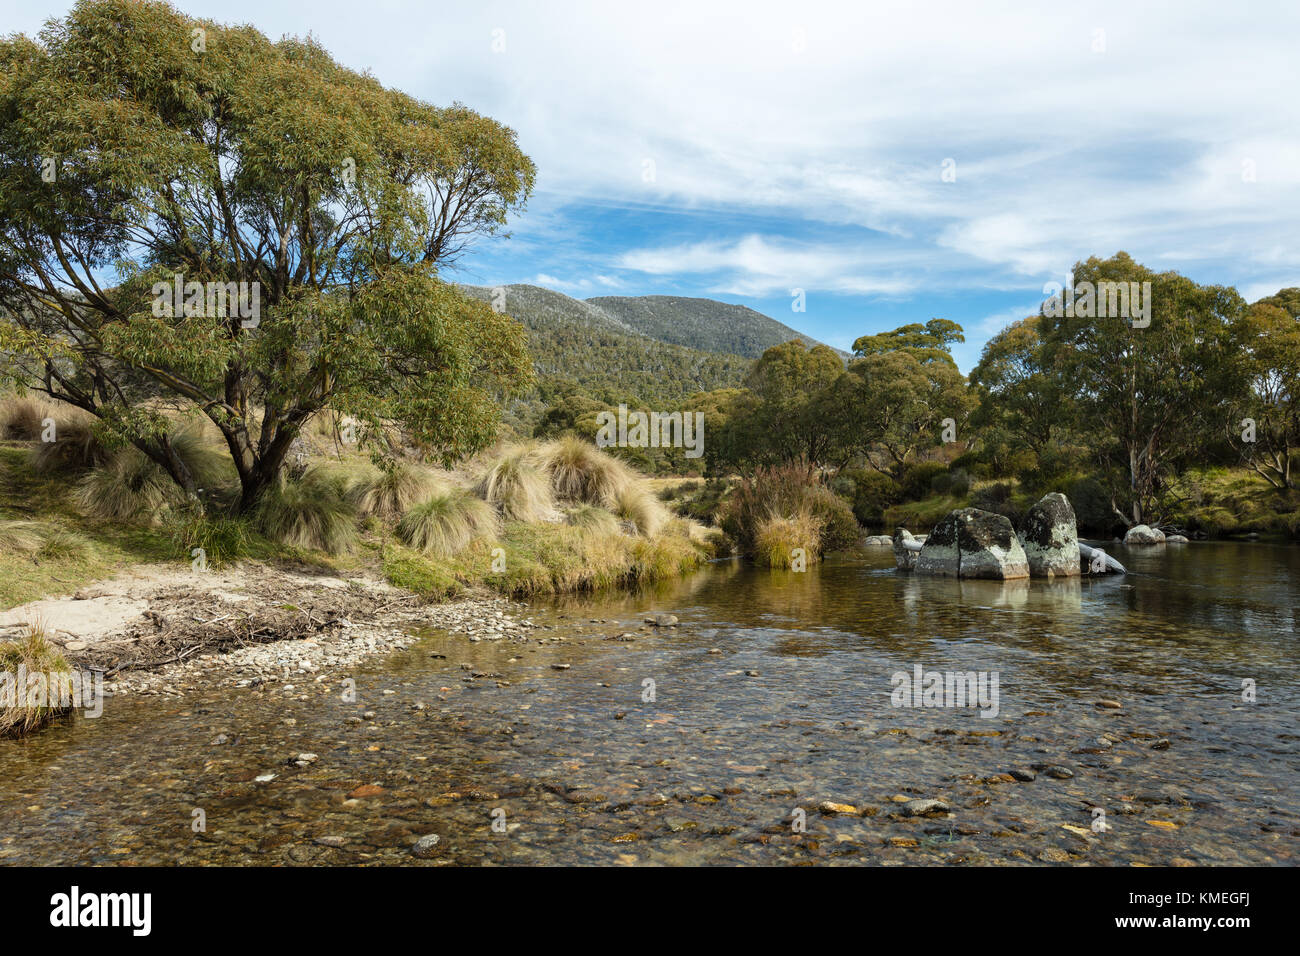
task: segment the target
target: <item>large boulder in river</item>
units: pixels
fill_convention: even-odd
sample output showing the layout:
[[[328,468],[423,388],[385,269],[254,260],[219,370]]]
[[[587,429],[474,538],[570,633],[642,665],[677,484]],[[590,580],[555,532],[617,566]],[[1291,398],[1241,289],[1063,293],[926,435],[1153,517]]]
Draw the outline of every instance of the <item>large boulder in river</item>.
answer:
[[[892,541],[897,571],[911,571],[915,569],[921,542],[912,535],[907,529],[900,527],[895,530]],[[908,544],[913,545],[909,549]]]
[[[1030,576],[1037,577],[1078,576],[1081,572],[1080,556],[1075,513],[1068,499],[1061,493],[1056,492],[1046,495],[1029,509],[1020,538],[1028,563]]]
[[[916,562],[916,572],[967,578],[982,578],[1003,580],[1029,577],[1029,568],[1025,552],[1007,517],[973,508],[951,511],[928,535]]]
[[[1129,529],[1124,538],[1124,545],[1156,545],[1165,543],[1165,535],[1157,528],[1152,528],[1144,524],[1139,524]]]

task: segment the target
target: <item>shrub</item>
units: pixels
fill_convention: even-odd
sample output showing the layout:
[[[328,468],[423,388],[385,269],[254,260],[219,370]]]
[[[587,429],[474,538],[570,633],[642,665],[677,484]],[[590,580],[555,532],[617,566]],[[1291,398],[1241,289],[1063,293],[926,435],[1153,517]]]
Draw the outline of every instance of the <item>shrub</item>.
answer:
[[[43,674],[48,682],[46,704],[30,703],[21,696],[10,707],[7,703],[0,708],[0,737],[20,736],[35,730],[71,709],[57,702],[70,696],[71,673],[67,661],[48,641],[41,627],[33,625],[25,636],[15,641],[0,642],[0,672],[16,674],[21,666],[28,675]],[[22,695],[25,689],[12,684],[17,694]]]
[[[254,514],[256,525],[272,540],[285,545],[335,554],[352,549],[357,535],[354,506],[347,500],[347,480],[342,476],[310,468],[300,479],[286,481],[265,493],[257,504]]]
[[[936,476],[947,472],[947,466],[940,462],[920,462],[908,466],[904,471],[899,484],[902,501],[917,501],[929,496],[934,490],[932,484]]]
[[[534,523],[550,520],[556,511],[551,486],[551,478],[538,463],[529,449],[517,446],[505,450],[489,463],[475,486],[475,493],[497,508],[504,520]]]
[[[752,478],[743,479],[734,490],[721,526],[737,543],[743,553],[756,554],[758,528],[760,523],[774,517],[794,519],[803,512],[815,519],[819,527],[819,538],[813,546],[819,551],[839,550],[854,545],[859,533],[858,524],[848,503],[819,482],[816,471],[806,464],[791,463],[767,468],[759,467]]]
[[[805,559],[809,564],[815,561],[820,550],[821,522],[808,512],[800,512],[791,517],[772,515],[759,521],[755,533],[755,560],[762,566],[787,570],[793,566],[795,549],[802,549]]]
[[[616,492],[612,510],[617,517],[632,524],[636,533],[646,537],[656,537],[669,516],[667,512],[649,489],[643,483],[628,483]]]
[[[605,506],[613,505],[622,489],[634,480],[635,476],[627,466],[583,439],[569,435],[542,446],[538,453],[543,466],[549,475],[555,495],[561,499]]]
[[[854,486],[853,495],[851,500],[853,513],[858,522],[864,525],[878,525],[882,522],[885,509],[901,500],[901,490],[897,482],[888,475],[872,470],[854,470],[850,473]]]
[[[931,481],[931,489],[934,493],[959,497],[964,497],[970,493],[972,481],[969,475],[964,469],[951,469],[934,475]]]
[[[360,516],[398,517],[419,501],[425,500],[446,487],[429,470],[403,462],[396,462],[387,468],[375,468],[353,482],[347,489],[347,497]]]
[[[448,558],[465,549],[477,538],[490,537],[496,534],[496,515],[490,505],[463,489],[455,488],[439,492],[410,508],[397,525],[397,535],[405,544],[425,554]]]

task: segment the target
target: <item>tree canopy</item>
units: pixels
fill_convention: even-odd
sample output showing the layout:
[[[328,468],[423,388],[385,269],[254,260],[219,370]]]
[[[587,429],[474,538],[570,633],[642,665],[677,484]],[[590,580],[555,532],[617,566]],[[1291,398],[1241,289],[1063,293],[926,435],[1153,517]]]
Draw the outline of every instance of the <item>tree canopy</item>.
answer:
[[[326,408],[356,417],[365,435],[397,423],[431,453],[448,460],[494,438],[501,395],[528,384],[530,373],[521,326],[440,280],[437,271],[477,237],[498,234],[532,190],[535,171],[509,129],[460,105],[434,107],[342,66],[310,38],[270,41],[255,29],[188,17],[165,3],[83,0],[34,39],[19,35],[0,42],[0,305],[7,313],[0,334],[9,379],[92,412],[106,435],[136,445],[191,493],[194,483],[150,401],[160,395],[210,419],[220,430],[240,477],[244,510],[279,476],[286,454],[307,420]],[[254,299],[256,318],[228,306],[192,305],[189,284],[215,285]],[[159,291],[177,280],[186,291],[185,308],[158,308]]]

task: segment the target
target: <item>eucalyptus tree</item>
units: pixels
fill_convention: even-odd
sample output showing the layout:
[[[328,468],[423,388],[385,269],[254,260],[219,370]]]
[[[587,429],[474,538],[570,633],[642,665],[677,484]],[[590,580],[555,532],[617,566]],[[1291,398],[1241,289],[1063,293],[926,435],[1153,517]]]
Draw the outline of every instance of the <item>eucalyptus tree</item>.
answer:
[[[1200,285],[1175,272],[1155,273],[1121,252],[1109,259],[1092,258],[1073,267],[1074,287],[1085,291],[1073,304],[1055,296],[1042,306],[1039,330],[1044,346],[1040,355],[1064,394],[1077,405],[1079,426],[1085,433],[1111,486],[1113,511],[1130,526],[1161,518],[1162,499],[1175,465],[1220,436],[1223,412],[1242,394],[1245,383],[1232,340],[1245,303],[1232,287]],[[1115,295],[1102,292],[1126,290],[1128,308]]]
[[[128,0],[84,0],[33,38],[19,35],[0,40],[0,344],[5,378],[91,412],[106,439],[134,444],[192,494],[195,480],[169,440],[169,423],[157,412],[160,397],[211,420],[222,435],[241,481],[240,510],[246,510],[279,478],[291,445],[310,419],[326,409],[358,419],[360,439],[397,424],[421,447],[448,461],[493,439],[502,395],[525,386],[531,377],[522,327],[439,279],[438,271],[477,237],[503,233],[509,213],[523,207],[536,173],[510,129],[461,105],[433,106],[339,64],[311,38],[271,41],[255,29],[192,18],[166,4]]]

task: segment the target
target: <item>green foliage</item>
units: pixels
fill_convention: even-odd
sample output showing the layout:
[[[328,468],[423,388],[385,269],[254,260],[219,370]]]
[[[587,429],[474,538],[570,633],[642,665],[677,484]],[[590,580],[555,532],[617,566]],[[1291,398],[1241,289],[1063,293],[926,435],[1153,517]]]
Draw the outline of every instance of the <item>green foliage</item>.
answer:
[[[218,567],[262,552],[257,546],[255,534],[245,519],[206,515],[200,511],[191,510],[180,519],[172,531],[172,540],[178,552],[185,558],[191,558],[195,549],[202,549],[205,559],[210,567]]]
[[[902,491],[898,483],[890,476],[871,469],[854,469],[841,472],[841,476],[852,483],[852,488],[848,495],[854,515],[858,522],[867,526],[878,526],[882,523],[885,509],[902,499]]]
[[[899,487],[902,501],[915,501],[928,497],[934,490],[934,482],[939,476],[947,474],[948,466],[941,462],[929,461],[911,464],[905,469],[899,482]]]
[[[903,351],[912,355],[920,362],[944,362],[956,366],[950,351],[951,343],[965,342],[962,326],[945,319],[933,318],[924,325],[917,323],[905,325],[890,332],[859,337],[853,344],[854,355],[861,357]]]
[[[1092,308],[1080,301],[1068,316],[1058,297],[1047,301],[1041,311],[1039,334],[1043,344],[1039,361],[1049,370],[1076,413],[1081,443],[1090,448],[1100,466],[1098,476],[1135,523],[1160,520],[1169,481],[1178,468],[1205,447],[1206,438],[1220,433],[1223,411],[1241,399],[1247,382],[1233,338],[1245,305],[1235,290],[1220,286],[1201,286],[1175,272],[1153,273],[1122,252],[1105,261],[1095,257],[1074,266],[1075,283],[1150,283],[1148,326],[1135,328],[1126,316],[1091,314],[1118,310]]]

